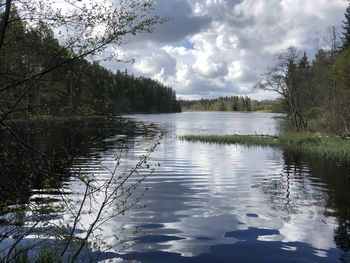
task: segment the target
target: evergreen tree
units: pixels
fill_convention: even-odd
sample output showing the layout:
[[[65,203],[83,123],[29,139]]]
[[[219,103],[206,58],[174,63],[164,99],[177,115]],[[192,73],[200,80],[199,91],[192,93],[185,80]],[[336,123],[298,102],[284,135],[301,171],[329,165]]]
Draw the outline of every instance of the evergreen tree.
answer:
[[[346,10],[345,15],[345,20],[343,22],[343,27],[342,25],[343,30],[342,37],[342,41],[343,49],[348,48],[350,47],[350,2],[349,0],[349,5]]]
[[[308,58],[306,52],[305,53],[304,51],[303,56],[300,60],[299,64],[299,68],[302,69],[308,68],[309,66]]]
[[[13,85],[22,80],[39,73],[49,65],[56,65],[76,55],[73,51],[65,50],[55,37],[53,32],[44,22],[40,22],[35,26],[30,25],[21,19],[15,9],[13,10],[10,17],[13,21],[7,28],[7,38],[0,53],[0,120],[2,114],[11,111],[11,117],[20,118],[33,117],[43,115],[106,115],[131,112],[180,112],[179,104],[176,100],[176,94],[171,88],[151,79],[129,75],[126,71],[122,73],[118,71],[114,73],[106,69],[96,62],[90,62],[83,58],[71,61],[47,73],[41,78],[31,82],[25,82],[15,88],[1,90],[5,86]],[[15,111],[11,110],[17,101],[19,110]]]
[[[181,109],[189,111],[250,111],[257,110],[252,106],[258,104],[257,100],[253,102],[249,97],[237,96],[233,96],[231,97],[221,97],[214,99],[204,99],[188,101],[183,101],[185,100],[180,101]]]

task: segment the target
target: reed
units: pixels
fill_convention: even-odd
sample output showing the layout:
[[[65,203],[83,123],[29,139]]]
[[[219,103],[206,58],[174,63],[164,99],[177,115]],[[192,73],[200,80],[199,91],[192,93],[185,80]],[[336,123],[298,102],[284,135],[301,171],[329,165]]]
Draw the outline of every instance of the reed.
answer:
[[[238,144],[248,146],[277,147],[290,152],[301,153],[315,156],[326,159],[336,159],[346,161],[350,161],[350,140],[328,135],[323,135],[315,133],[289,133],[278,136],[246,135],[191,135],[180,136],[180,139],[188,141],[197,142],[228,144]]]

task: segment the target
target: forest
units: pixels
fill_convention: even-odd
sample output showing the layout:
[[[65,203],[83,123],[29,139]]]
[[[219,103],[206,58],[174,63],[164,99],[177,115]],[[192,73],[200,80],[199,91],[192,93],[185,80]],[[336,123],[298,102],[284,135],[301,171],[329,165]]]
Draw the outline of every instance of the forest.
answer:
[[[250,98],[244,97],[233,96],[231,97],[221,97],[214,99],[202,99],[198,100],[186,101],[181,100],[180,103],[183,110],[190,111],[252,111],[252,102]]]
[[[271,100],[261,100],[263,101],[253,100],[246,96],[235,96],[227,97],[228,96],[211,99],[189,100],[180,100],[181,109],[184,111],[222,111],[245,112],[255,111],[272,112],[281,112],[280,101],[278,100],[275,101]]]
[[[84,56],[80,57],[76,50],[63,47],[48,25],[40,20],[34,27],[21,18],[16,10],[12,9],[7,27],[5,40],[0,51],[0,81],[1,85],[0,110],[4,116],[10,111],[12,118],[29,118],[47,116],[98,115],[107,115],[136,112],[142,113],[169,112],[180,112],[180,107],[174,90],[153,79],[142,77],[136,77],[120,70],[115,73],[106,69],[97,62],[91,62]]]
[[[341,35],[339,37],[334,27],[329,42],[329,47],[317,51],[313,59],[308,58],[307,54],[292,47],[278,55],[275,63],[265,75],[259,86],[260,88],[278,93],[279,94],[282,108],[297,131],[313,131],[336,134],[342,136],[350,136],[350,22],[350,5],[346,8],[345,18]]]
[[[245,262],[350,262],[350,0],[319,1],[318,9],[313,9],[316,1],[275,1],[111,0],[0,0],[0,263],[37,262],[47,263],[102,262],[209,262],[230,263],[235,257]],[[134,58],[151,62],[142,64],[139,70],[184,86],[178,89],[197,98],[196,87],[202,88],[199,94],[208,97],[198,100],[178,100],[174,89],[154,79],[136,75],[122,68],[130,68]],[[334,27],[327,42],[314,49],[314,33],[324,26],[340,23],[344,19],[342,32]],[[211,95],[228,89],[222,87],[245,85],[251,83],[252,89],[245,94],[223,93],[220,98],[208,99]],[[225,111],[230,113],[189,112],[182,114],[130,114],[135,113],[171,113],[185,111]],[[274,100],[254,101],[263,89]],[[250,79],[266,71],[259,79]],[[166,67],[177,68],[167,72]],[[292,43],[299,46],[287,48]],[[275,61],[268,65],[275,54]]]

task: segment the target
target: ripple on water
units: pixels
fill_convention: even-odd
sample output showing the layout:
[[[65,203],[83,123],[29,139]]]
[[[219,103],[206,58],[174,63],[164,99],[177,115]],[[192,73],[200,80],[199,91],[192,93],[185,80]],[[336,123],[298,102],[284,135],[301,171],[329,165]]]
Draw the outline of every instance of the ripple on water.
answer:
[[[143,125],[139,125],[140,134],[115,135],[104,139],[104,146],[94,147],[92,157],[76,159],[71,171],[80,171],[93,176],[102,182],[111,176],[106,167],[111,170],[116,164],[113,157],[119,153],[121,143],[127,143],[129,150],[124,152],[118,172],[122,173],[134,165],[149,146],[154,142],[152,138],[143,136],[141,130],[152,122],[161,127],[165,133],[165,137],[152,155],[150,164],[155,170],[140,187],[135,190],[137,196],[149,185],[149,189],[140,204],[146,207],[132,209],[125,216],[116,218],[105,226],[106,241],[111,233],[118,233],[123,226],[141,228],[143,234],[133,240],[139,243],[122,252],[138,260],[153,262],[231,262],[234,258],[246,262],[337,262],[342,251],[335,242],[335,229],[339,229],[338,221],[346,214],[344,209],[349,204],[346,192],[350,188],[341,180],[332,178],[332,170],[325,169],[306,159],[291,156],[279,150],[269,148],[195,143],[179,140],[176,136],[190,133],[255,134],[277,134],[276,122],[273,114],[204,114],[186,113],[170,115],[135,115],[132,119],[143,120]],[[340,184],[343,189],[339,200],[334,189],[340,189]],[[137,181],[136,175],[130,179],[130,183]],[[157,131],[156,125],[152,124],[152,130]],[[146,169],[139,172],[143,174],[149,173]],[[126,234],[132,235],[133,231],[129,230]]]

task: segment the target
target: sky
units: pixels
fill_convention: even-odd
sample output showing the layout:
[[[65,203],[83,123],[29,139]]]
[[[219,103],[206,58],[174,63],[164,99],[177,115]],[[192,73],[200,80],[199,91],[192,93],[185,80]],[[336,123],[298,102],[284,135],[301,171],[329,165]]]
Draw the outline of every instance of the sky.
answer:
[[[301,52],[306,51],[311,59],[318,49],[329,47],[331,29],[333,25],[340,31],[347,3],[343,0],[171,0],[156,0],[155,5],[155,13],[170,18],[168,22],[161,25],[157,25],[153,33],[139,35],[131,39],[124,45],[119,47],[116,52],[123,60],[135,59],[135,63],[122,63],[111,60],[103,64],[113,70],[122,70],[126,69],[137,76],[144,76],[156,79],[176,90],[178,98],[185,99],[212,98],[223,96],[246,95],[254,99],[273,99],[277,95],[252,88],[260,81],[262,75],[274,62],[276,55],[291,46],[297,47]]]

